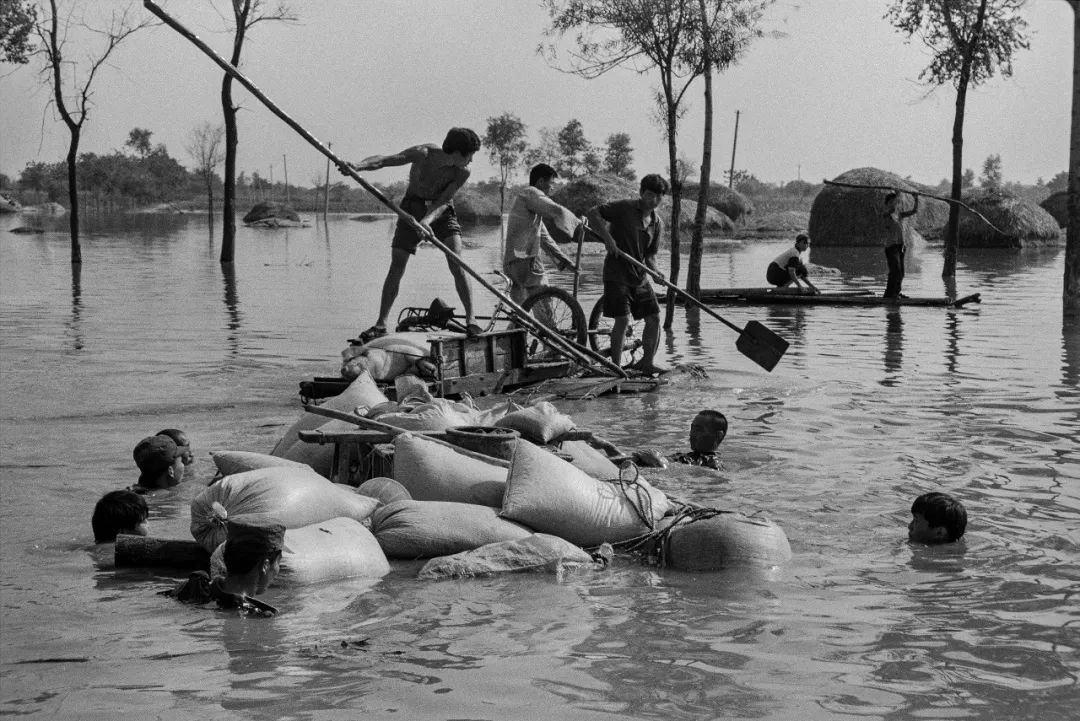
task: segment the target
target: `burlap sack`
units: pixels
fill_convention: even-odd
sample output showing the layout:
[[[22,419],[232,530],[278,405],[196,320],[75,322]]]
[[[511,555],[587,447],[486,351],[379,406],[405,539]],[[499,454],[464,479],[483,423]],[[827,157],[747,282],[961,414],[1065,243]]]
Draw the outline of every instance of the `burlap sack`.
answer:
[[[474,550],[432,559],[425,564],[418,574],[418,579],[429,580],[483,576],[512,572],[541,571],[557,573],[568,567],[593,564],[591,556],[580,548],[560,538],[546,534],[533,534],[523,539],[489,544]]]
[[[401,434],[394,439],[394,479],[403,485],[413,499],[421,501],[444,501],[476,504],[500,508],[506,487],[507,469],[458,453],[452,448],[415,434]]]
[[[493,508],[474,504],[428,501],[402,500],[378,508],[372,516],[371,528],[388,558],[409,559],[428,558],[448,555],[474,549],[490,543],[524,538],[531,534],[531,530],[516,523],[499,518]]]
[[[322,407],[351,414],[358,406],[369,407],[388,402],[388,398],[379,389],[369,374],[360,374],[340,395],[323,400]],[[312,430],[326,424],[328,419],[324,416],[305,412],[299,418],[286,432],[271,451],[271,455],[281,456],[299,440],[299,431]]]
[[[723,513],[710,518],[676,524],[669,533],[666,543],[666,562],[669,567],[690,571],[713,571],[735,566],[756,565],[770,566],[781,564],[791,559],[792,555],[788,540],[782,528],[767,518],[746,516],[738,513]]]

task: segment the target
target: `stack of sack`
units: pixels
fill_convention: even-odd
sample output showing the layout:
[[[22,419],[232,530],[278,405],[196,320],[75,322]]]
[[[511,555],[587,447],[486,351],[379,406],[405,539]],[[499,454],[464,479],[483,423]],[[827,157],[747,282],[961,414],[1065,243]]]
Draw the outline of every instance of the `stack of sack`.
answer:
[[[350,346],[342,351],[341,375],[350,381],[366,373],[379,382],[391,382],[399,376],[409,374],[429,378],[434,376],[435,365],[431,358],[430,334],[425,332],[395,332],[375,339],[360,346]],[[461,334],[446,332],[439,337],[465,337]]]

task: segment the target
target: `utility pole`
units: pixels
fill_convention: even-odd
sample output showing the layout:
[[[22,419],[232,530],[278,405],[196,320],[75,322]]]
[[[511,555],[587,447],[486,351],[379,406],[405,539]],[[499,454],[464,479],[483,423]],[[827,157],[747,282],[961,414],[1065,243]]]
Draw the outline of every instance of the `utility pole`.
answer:
[[[732,152],[731,163],[729,174],[729,188],[733,188],[734,173],[735,167],[735,158],[737,143],[739,120],[741,112],[742,111],[736,110],[736,117]]]
[[[324,194],[324,220],[328,216],[329,202],[329,190],[330,160],[330,156],[327,154],[326,171],[326,178]],[[328,149],[332,148],[332,143],[328,143]]]

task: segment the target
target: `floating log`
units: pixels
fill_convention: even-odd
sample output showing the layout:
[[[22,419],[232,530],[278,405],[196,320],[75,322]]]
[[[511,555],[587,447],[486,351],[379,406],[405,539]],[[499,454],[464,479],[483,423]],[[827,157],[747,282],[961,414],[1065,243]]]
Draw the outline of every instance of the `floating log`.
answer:
[[[210,554],[194,540],[156,538],[147,536],[122,534],[117,536],[115,544],[115,567],[166,567],[199,570],[209,570]]]

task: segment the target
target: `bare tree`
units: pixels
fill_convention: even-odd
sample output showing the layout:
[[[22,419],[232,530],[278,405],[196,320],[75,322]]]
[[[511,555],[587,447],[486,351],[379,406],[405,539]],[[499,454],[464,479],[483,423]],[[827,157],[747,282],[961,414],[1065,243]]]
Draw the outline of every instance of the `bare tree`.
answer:
[[[232,99],[232,76],[226,72],[222,81],[221,94],[225,133],[225,158],[223,208],[223,233],[220,263],[232,263],[235,256],[235,183],[238,135],[236,115],[238,110]],[[266,10],[263,0],[231,0],[234,21],[233,50],[229,62],[235,67],[239,66],[243,45],[249,30],[258,23],[265,21],[276,21],[291,22],[297,19],[284,3],[278,3],[273,10]]]
[[[189,133],[188,142],[185,147],[189,155],[195,163],[195,172],[205,184],[208,200],[208,216],[212,227],[214,215],[214,201],[213,186],[216,169],[222,162],[223,156],[224,127],[220,125],[214,125],[209,122],[205,122],[200,126],[196,127]]]
[[[1004,78],[1012,75],[1012,54],[1029,46],[1024,33],[1028,23],[1017,14],[1025,0],[894,0],[885,15],[896,28],[909,37],[918,36],[931,52],[931,62],[919,77],[932,85],[954,84],[956,91],[952,144],[953,173],[951,199],[961,201],[962,177],[963,128],[967,89],[991,78],[998,70]],[[945,239],[943,278],[954,278],[959,238],[959,203],[951,203]]]
[[[53,91],[52,103],[71,134],[66,158],[70,211],[71,263],[82,263],[82,258],[79,237],[79,207],[76,165],[81,132],[89,114],[92,83],[106,61],[121,42],[135,32],[153,24],[150,20],[136,21],[130,7],[112,13],[99,24],[88,22],[85,17],[76,17],[74,4],[60,17],[57,0],[49,0],[45,16],[35,27],[41,42],[40,54],[45,58],[43,73],[48,75]],[[96,52],[88,51],[83,62],[68,57],[65,53],[68,38],[73,30],[80,30],[101,40]],[[70,80],[70,90],[64,81],[65,74]]]

